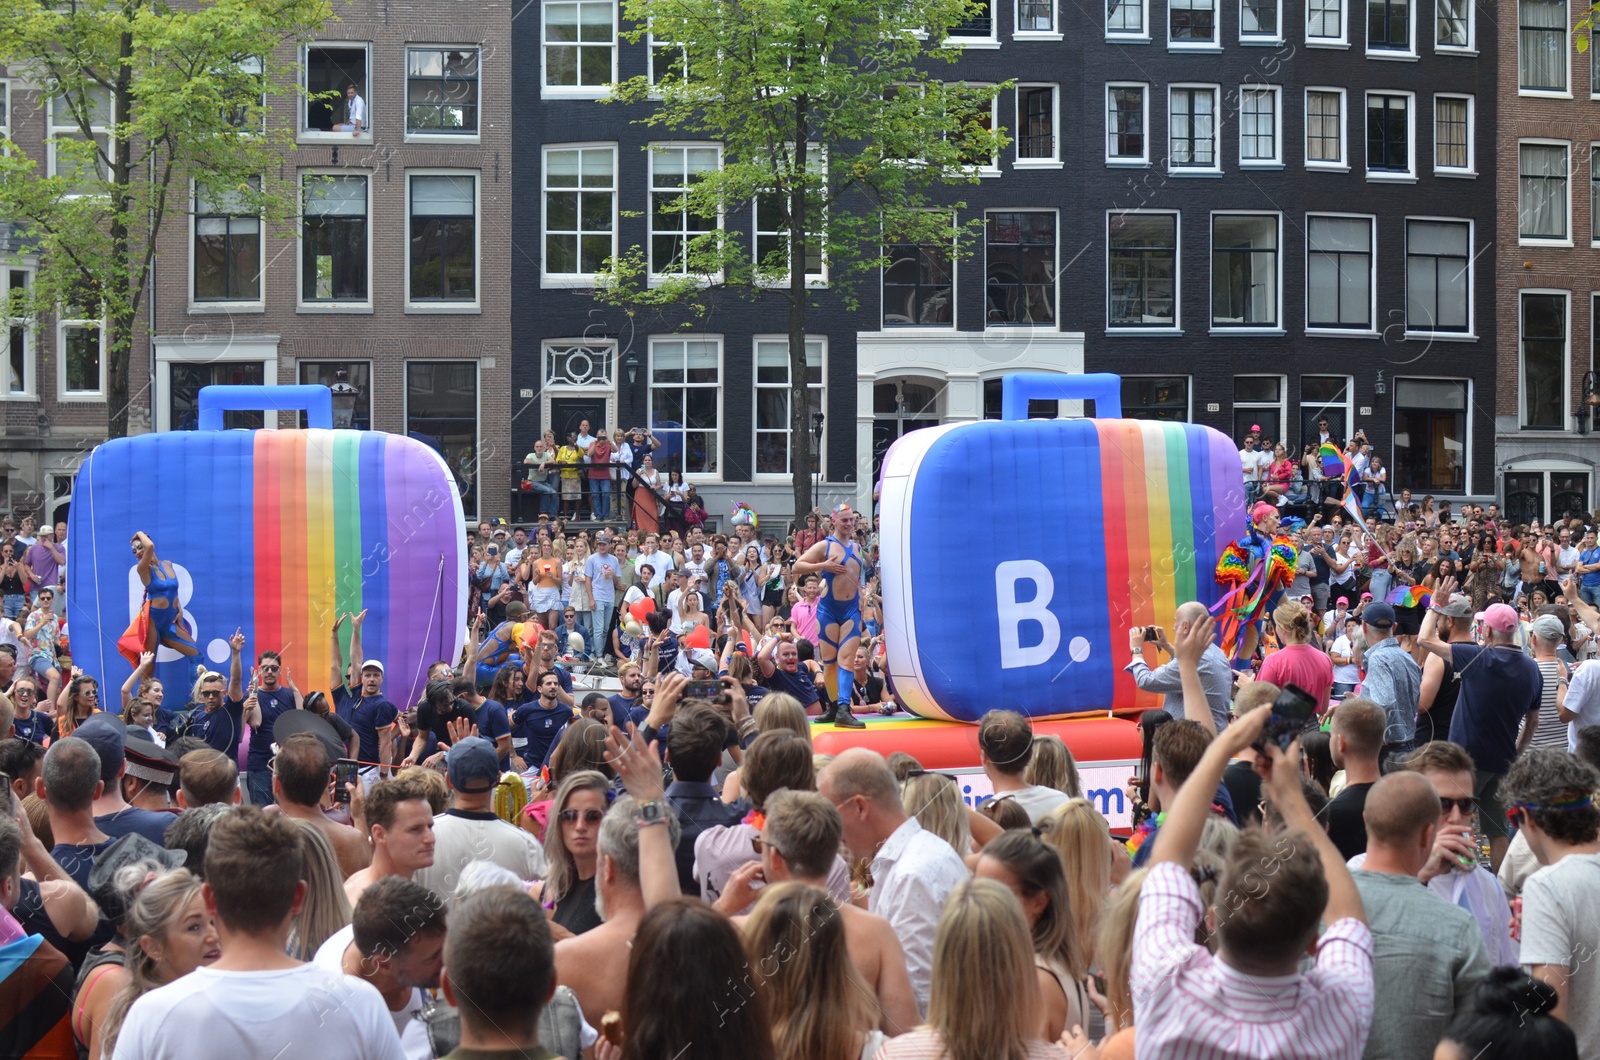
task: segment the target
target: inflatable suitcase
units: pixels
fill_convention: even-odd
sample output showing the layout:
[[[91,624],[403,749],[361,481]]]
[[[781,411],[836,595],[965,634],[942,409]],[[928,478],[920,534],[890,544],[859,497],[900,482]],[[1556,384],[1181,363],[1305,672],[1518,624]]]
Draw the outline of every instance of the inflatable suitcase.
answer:
[[[1041,720],[1080,712],[1154,708],[1160,700],[1138,690],[1124,668],[1130,660],[1127,631],[1133,626],[1158,625],[1170,631],[1175,607],[1193,599],[1211,606],[1221,595],[1213,575],[1224,546],[1246,529],[1240,460],[1231,440],[1211,428],[1189,424],[1120,419],[1120,377],[1113,375],[1060,376],[1029,372],[1004,379],[1002,421],[963,422],[915,431],[896,442],[885,458],[880,493],[882,593],[889,671],[902,704],[922,717],[977,722],[989,709],[1010,708]],[[1095,399],[1099,419],[1026,420],[1028,398]]]
[[[429,662],[457,659],[464,639],[467,592],[463,509],[453,476],[438,453],[420,440],[373,431],[332,430],[331,392],[322,386],[213,387],[200,390],[200,430],[123,438],[98,446],[83,462],[75,484],[68,536],[68,620],[74,664],[99,679],[113,710],[117,689],[133,670],[116,645],[145,598],[130,540],[140,530],[151,536],[159,560],[172,564],[192,655],[164,646],[157,653],[156,676],[163,681],[167,709],[181,708],[200,667],[227,672],[229,635],[242,628],[246,671],[261,650],[278,650],[300,691],[327,690],[331,664],[329,628],[337,614],[366,612],[362,654],[386,664],[385,695],[403,708],[419,701]],[[229,409],[305,409],[312,429],[223,431],[222,412]],[[347,660],[351,623],[340,629]]]

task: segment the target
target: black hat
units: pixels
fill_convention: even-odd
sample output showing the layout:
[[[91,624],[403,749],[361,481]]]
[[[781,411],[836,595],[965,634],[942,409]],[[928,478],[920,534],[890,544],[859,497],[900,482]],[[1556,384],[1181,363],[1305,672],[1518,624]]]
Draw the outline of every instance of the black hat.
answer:
[[[157,784],[168,788],[177,776],[179,765],[177,757],[164,748],[145,737],[141,728],[128,729],[125,745],[125,775]]]
[[[300,709],[286,711],[277,718],[273,726],[271,741],[280,746],[292,736],[303,733],[310,733],[322,741],[329,754],[331,760],[336,761],[346,756],[346,748],[331,723],[315,712]]]

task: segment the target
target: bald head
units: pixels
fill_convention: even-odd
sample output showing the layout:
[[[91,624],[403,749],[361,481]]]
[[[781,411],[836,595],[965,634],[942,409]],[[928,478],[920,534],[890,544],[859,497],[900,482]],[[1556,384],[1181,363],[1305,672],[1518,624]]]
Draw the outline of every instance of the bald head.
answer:
[[[819,789],[836,805],[860,795],[868,802],[884,809],[897,810],[901,808],[896,781],[885,759],[876,752],[862,748],[852,748],[841,753],[825,768],[819,778]]]
[[[1437,825],[1440,814],[1439,797],[1430,780],[1422,773],[1403,771],[1383,776],[1368,792],[1364,812],[1369,847],[1408,848],[1418,845],[1422,832]]]
[[[1205,605],[1198,602],[1189,602],[1179,606],[1176,610],[1174,616],[1174,624],[1176,629],[1184,629],[1191,626],[1207,617],[1209,613]]]

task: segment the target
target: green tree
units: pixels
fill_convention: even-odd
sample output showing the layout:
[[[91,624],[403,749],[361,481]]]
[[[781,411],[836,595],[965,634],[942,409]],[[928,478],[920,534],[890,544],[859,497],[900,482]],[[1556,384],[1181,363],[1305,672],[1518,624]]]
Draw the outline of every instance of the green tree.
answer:
[[[883,268],[885,242],[948,246],[955,257],[971,242],[973,224],[957,226],[947,186],[974,182],[1007,141],[989,120],[998,85],[969,85],[935,76],[959,57],[960,49],[945,44],[950,29],[988,9],[973,0],[680,0],[624,0],[624,13],[635,25],[626,38],[650,41],[654,78],[636,78],[613,88],[613,100],[650,106],[641,124],[722,144],[721,165],[680,164],[682,194],[654,192],[651,209],[657,232],[649,249],[630,248],[611,261],[600,280],[600,297],[631,307],[681,304],[703,312],[710,292],[731,288],[786,299],[789,349],[789,452],[796,515],[808,510],[812,461],[805,350],[806,319],[823,271],[853,309],[852,283]]]
[[[11,312],[39,317],[59,311],[105,320],[106,374],[110,437],[124,436],[128,428],[131,354],[142,310],[147,306],[160,233],[172,209],[188,210],[190,180],[198,181],[243,212],[259,212],[268,223],[294,216],[293,192],[275,177],[293,133],[269,119],[273,97],[298,94],[294,48],[287,47],[333,16],[328,0],[208,0],[172,5],[151,0],[9,0],[0,7],[0,64],[36,88],[53,135],[41,150],[9,142],[0,163],[0,217],[20,227],[40,260],[33,290],[13,297]]]

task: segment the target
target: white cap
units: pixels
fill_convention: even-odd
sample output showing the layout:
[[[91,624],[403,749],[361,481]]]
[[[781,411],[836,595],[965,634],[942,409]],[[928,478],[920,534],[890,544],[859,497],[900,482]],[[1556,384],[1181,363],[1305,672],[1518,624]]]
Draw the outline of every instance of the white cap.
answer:
[[[361,669],[375,668],[382,673],[386,670],[383,663],[375,659],[367,659],[361,665]]]

